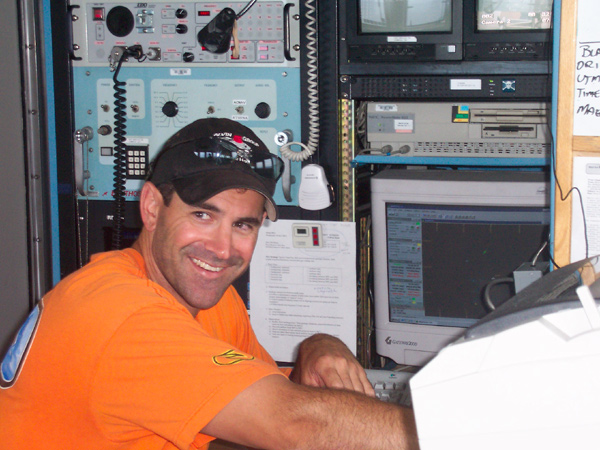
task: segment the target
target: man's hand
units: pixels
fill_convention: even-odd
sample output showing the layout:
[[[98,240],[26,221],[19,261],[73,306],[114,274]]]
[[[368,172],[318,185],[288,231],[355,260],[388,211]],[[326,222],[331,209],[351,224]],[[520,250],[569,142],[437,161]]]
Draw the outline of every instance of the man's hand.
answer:
[[[290,376],[290,380],[303,385],[344,389],[352,390],[374,396],[374,391],[364,371],[352,353],[344,343],[333,336],[322,334],[315,334],[301,343],[295,366]]]

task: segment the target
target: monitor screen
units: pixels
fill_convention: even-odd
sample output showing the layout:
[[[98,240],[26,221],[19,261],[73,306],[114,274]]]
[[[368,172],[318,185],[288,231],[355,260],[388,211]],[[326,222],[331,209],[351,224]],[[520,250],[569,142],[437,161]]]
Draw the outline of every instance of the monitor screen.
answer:
[[[389,316],[391,322],[438,326],[467,327],[472,325],[489,311],[484,307],[483,294],[486,286],[491,280],[508,277],[522,264],[532,260],[548,236],[548,212],[542,208],[518,207],[494,207],[459,205],[435,205],[386,203]],[[494,300],[499,304],[514,294],[510,285],[506,284],[492,291]]]
[[[553,0],[478,0],[477,5],[477,31],[525,31],[551,28],[552,16]]]
[[[438,32],[447,33],[452,31],[452,7],[451,0],[360,0],[359,9],[359,25],[360,33],[389,34],[424,33]]]
[[[498,306],[515,294],[513,272],[528,263],[548,261],[548,252],[539,254],[548,238],[550,218],[547,175],[542,172],[516,171],[444,170],[396,170],[383,170],[371,178],[371,201],[373,254],[373,280],[376,351],[381,356],[389,357],[397,363],[418,366],[425,364],[445,346],[462,335],[466,329],[490,312],[489,303]]]

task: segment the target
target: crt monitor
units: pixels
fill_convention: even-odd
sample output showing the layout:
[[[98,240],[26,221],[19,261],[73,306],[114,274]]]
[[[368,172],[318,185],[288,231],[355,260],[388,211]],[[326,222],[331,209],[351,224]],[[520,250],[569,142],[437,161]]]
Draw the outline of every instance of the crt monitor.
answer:
[[[465,60],[518,60],[541,61],[550,59],[551,51],[551,43],[553,0],[464,0],[464,30]]]
[[[553,0],[478,0],[477,5],[477,30],[482,31],[505,30],[523,31],[541,29],[551,29],[552,6]]]
[[[341,38],[341,63],[368,63],[372,62],[387,63],[450,60],[462,60],[462,0],[347,0],[340,3],[341,24],[340,28]]]
[[[531,171],[421,170],[396,170],[384,170],[371,179],[371,191],[376,352],[380,355],[390,358],[398,364],[421,366],[428,362],[439,350],[462,335],[465,329],[489,312],[483,297],[491,280],[508,279],[519,266],[535,261],[548,238],[549,228],[548,184],[544,173]],[[499,285],[487,292],[491,302],[497,305],[514,295],[513,284]]]
[[[392,34],[434,32],[450,32],[452,28],[451,4],[449,0],[409,0],[405,1],[373,0],[359,0],[359,33]]]

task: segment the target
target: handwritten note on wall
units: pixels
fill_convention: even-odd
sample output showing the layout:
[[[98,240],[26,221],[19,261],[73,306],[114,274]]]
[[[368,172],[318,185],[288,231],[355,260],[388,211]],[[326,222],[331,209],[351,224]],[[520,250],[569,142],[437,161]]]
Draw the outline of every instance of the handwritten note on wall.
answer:
[[[574,103],[574,135],[585,136],[600,136],[600,28],[597,20],[600,15],[600,0],[579,0],[578,7],[576,72]]]

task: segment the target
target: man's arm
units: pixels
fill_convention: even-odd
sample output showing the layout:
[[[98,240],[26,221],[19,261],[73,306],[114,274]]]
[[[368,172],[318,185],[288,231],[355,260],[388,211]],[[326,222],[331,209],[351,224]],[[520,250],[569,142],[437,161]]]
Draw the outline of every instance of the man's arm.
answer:
[[[333,336],[322,334],[315,334],[301,343],[294,368],[290,376],[291,381],[308,386],[338,388],[342,388],[373,395],[374,391],[364,371],[352,353],[344,343]]]
[[[244,390],[217,415],[201,432],[249,447],[277,450],[294,449],[307,449],[384,450],[388,449],[399,450],[418,448],[414,417],[411,410],[380,401],[363,394],[346,390],[308,387],[299,385],[279,376],[267,376]]]

